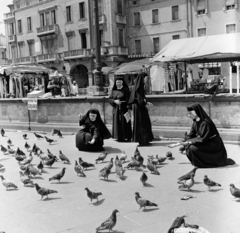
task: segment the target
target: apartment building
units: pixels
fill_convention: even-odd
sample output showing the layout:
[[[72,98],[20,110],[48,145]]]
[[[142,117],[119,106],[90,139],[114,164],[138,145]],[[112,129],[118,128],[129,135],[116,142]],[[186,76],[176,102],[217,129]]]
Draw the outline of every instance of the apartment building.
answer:
[[[80,87],[85,87],[94,83],[92,72],[95,67],[95,42],[94,1],[86,0],[13,0],[13,4],[9,5],[10,12],[4,15],[4,20],[6,28],[7,44],[7,51],[10,63],[21,64],[37,63],[49,68],[55,69],[61,72],[66,72],[70,74]],[[107,66],[114,67],[125,60],[128,54],[125,38],[126,24],[125,0],[119,0],[115,1],[109,0],[98,0],[100,40],[101,47],[102,65]]]

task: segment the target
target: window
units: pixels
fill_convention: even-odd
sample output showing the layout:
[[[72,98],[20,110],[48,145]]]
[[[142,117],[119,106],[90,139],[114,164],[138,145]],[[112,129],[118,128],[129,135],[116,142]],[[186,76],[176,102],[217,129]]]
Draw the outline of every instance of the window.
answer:
[[[236,24],[228,24],[230,25],[226,25],[226,32],[227,34],[231,33],[235,33],[236,31]]]
[[[80,2],[82,3],[79,3],[79,9],[80,19],[86,18],[85,17],[85,7],[84,2]]]
[[[158,53],[160,51],[159,46],[159,38],[153,38],[153,51],[154,53]]]
[[[40,15],[40,25],[41,27],[45,26],[44,14],[42,12]]]
[[[135,12],[134,15],[134,25],[136,26],[140,25],[140,12]]]
[[[51,54],[55,53],[56,49],[56,43],[55,39],[50,39],[46,40],[42,40],[42,54]]]
[[[2,59],[6,59],[6,52],[4,52],[6,51],[2,52]]]
[[[197,15],[206,14],[207,13],[206,10],[207,9],[206,4],[206,0],[197,0]]]
[[[180,36],[178,35],[173,35],[172,38],[174,40],[180,39]]]
[[[21,58],[25,56],[24,51],[25,51],[24,44],[25,43],[22,42],[18,43],[19,49],[19,57]]]
[[[178,5],[176,6],[172,6],[172,20],[175,21],[173,20],[178,20],[179,18],[179,6]]]
[[[32,31],[32,28],[31,17],[28,17],[27,20],[27,28],[28,32]]]
[[[81,40],[82,49],[86,49],[87,47],[87,43],[86,32],[82,32],[81,34],[80,32]]]
[[[67,22],[70,22],[71,20],[71,6],[67,6],[66,9],[66,16]]]
[[[75,38],[74,34],[70,34],[72,35],[67,36],[68,42],[68,50],[70,51],[75,49]]]
[[[123,1],[121,0],[117,0],[117,13],[121,15],[123,15]]]
[[[103,14],[102,7],[102,0],[98,0],[98,12],[99,16]]]
[[[11,47],[11,53],[12,59],[18,58],[17,57],[17,52],[16,47],[17,46],[13,45]]]
[[[199,37],[206,36],[206,28],[200,28],[197,30],[198,36]]]
[[[137,54],[141,54],[141,40],[135,40],[135,53]]]
[[[103,46],[104,37],[104,33],[103,30],[99,30],[100,38],[100,46]]]
[[[50,21],[50,13],[49,12],[45,12],[45,20],[46,26],[49,26],[51,24]]]
[[[158,23],[159,22],[158,17],[158,9],[154,9],[156,10],[152,10],[152,23]]]
[[[10,23],[9,26],[9,31],[10,33],[8,34],[13,35],[14,33],[14,23]]]
[[[118,31],[119,45],[120,46],[124,46],[124,29],[120,29],[119,27]]]
[[[29,56],[34,56],[35,54],[35,52],[34,41],[29,41],[28,44],[29,52]]]
[[[22,33],[22,21],[20,20],[17,21],[18,25],[18,33]]]
[[[231,10],[237,8],[238,1],[236,0],[224,0],[224,7],[225,9],[223,10]]]
[[[51,13],[51,22],[52,24],[56,24],[56,15],[55,10],[52,10]]]

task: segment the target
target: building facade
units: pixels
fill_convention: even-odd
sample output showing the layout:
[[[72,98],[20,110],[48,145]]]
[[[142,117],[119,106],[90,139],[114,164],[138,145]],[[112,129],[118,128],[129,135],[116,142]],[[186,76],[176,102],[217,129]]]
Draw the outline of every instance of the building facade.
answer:
[[[94,1],[86,0],[13,0],[13,4],[9,5],[10,12],[4,15],[7,41],[7,51],[9,59],[9,63],[20,64],[28,64],[36,63],[41,64],[48,68],[68,73],[77,82],[79,87],[85,87],[94,84],[92,72],[95,67],[95,60],[94,5]],[[116,67],[119,63],[125,61],[128,55],[125,38],[126,22],[126,11],[125,0],[116,1],[108,0],[98,0],[100,37],[102,64],[104,66]]]

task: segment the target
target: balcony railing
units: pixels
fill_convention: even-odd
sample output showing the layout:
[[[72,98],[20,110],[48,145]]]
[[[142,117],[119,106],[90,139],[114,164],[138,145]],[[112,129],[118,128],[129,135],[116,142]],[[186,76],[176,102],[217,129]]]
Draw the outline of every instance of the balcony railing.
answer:
[[[152,51],[149,55],[149,53],[144,53],[130,54],[127,56],[130,58],[138,58],[142,57],[142,58],[146,57],[150,57],[154,56]]]
[[[10,35],[8,41],[10,43],[17,41],[16,40],[16,35]]]
[[[123,15],[116,14],[116,23],[121,24],[126,24],[126,17],[127,16]]]
[[[74,59],[78,58],[87,57],[90,55],[90,50],[88,49],[76,49],[78,50],[65,51],[64,54],[64,60]]]
[[[50,34],[58,34],[58,28],[59,30],[58,25],[59,24],[56,24],[52,25],[44,26],[37,28],[37,36],[42,36]]]
[[[4,16],[4,20],[6,20],[14,18],[15,16],[14,12],[8,12],[10,13],[5,13]]]
[[[59,60],[59,54],[57,53],[53,53],[51,54],[46,54],[38,55],[37,58],[37,62],[39,63],[46,62],[55,61]]]
[[[16,64],[30,64],[35,63],[35,57],[29,56],[30,57],[25,57],[13,59],[12,62]]]
[[[108,55],[128,55],[128,48],[120,46],[109,46],[108,48],[107,46],[108,51]]]

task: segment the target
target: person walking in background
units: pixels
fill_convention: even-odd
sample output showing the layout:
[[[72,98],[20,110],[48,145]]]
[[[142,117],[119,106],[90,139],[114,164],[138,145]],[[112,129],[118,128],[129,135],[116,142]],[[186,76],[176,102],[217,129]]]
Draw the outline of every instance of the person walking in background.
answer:
[[[150,143],[154,138],[152,131],[150,118],[148,112],[152,105],[149,101],[148,103],[145,96],[144,83],[144,75],[141,73],[134,75],[134,81],[133,79],[134,84],[131,92],[128,104],[129,105],[129,109],[132,109],[133,113],[133,141],[135,142],[139,142],[139,146],[144,146],[149,145],[149,141]]]
[[[130,91],[126,83],[123,78],[124,77],[118,76],[115,80],[114,85],[112,89],[112,91],[109,97],[109,102],[112,106],[113,107],[113,111],[112,136],[113,138],[119,141],[131,141],[132,136],[131,121],[132,120],[127,120],[124,115],[128,113],[128,107],[127,109],[128,102],[130,95]]]

